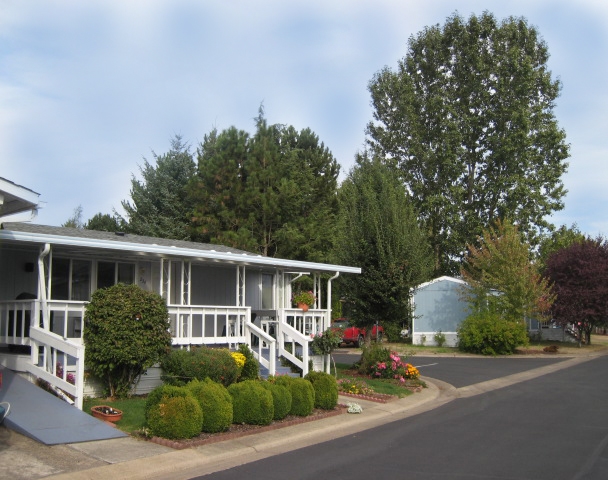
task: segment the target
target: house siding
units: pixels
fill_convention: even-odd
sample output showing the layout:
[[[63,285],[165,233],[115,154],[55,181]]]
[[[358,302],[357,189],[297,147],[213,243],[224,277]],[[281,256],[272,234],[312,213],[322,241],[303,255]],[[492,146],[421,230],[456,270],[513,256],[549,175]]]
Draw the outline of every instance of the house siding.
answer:
[[[461,323],[469,315],[467,302],[459,298],[464,284],[447,278],[435,281],[420,287],[414,294],[414,312],[413,344],[435,345],[434,334],[440,331],[446,336],[446,346],[455,346],[457,342],[457,330]]]

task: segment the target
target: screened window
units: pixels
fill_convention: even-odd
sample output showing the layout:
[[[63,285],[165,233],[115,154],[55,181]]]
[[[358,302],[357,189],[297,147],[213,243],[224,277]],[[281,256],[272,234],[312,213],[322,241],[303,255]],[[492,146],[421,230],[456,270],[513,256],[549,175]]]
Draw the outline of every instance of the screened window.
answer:
[[[114,285],[118,283],[131,284],[135,283],[135,264],[116,262],[104,262],[100,261],[97,265],[97,289],[106,288]]]
[[[274,309],[273,280],[273,275],[269,274],[262,274],[262,309]]]
[[[91,279],[91,266],[90,262],[82,260],[74,260],[58,258],[53,258],[52,265],[51,290],[51,298],[57,300],[76,300],[85,301],[90,299]]]

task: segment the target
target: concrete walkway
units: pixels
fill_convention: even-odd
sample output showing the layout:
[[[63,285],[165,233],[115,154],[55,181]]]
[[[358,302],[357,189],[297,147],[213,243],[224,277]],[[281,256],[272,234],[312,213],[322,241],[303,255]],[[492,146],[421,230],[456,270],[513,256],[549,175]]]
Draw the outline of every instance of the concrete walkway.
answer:
[[[356,402],[363,407],[363,414],[346,414],[217,443],[178,451],[162,446],[130,437],[65,445],[45,446],[0,426],[0,478],[23,479],[49,478],[58,479],[185,479],[231,468],[235,466],[352,434],[383,424],[403,419],[438,407],[456,398],[481,394],[531,379],[591,360],[597,356],[575,357],[558,363],[457,389],[443,382],[425,378],[428,388],[408,397],[383,404],[340,396],[340,403]]]

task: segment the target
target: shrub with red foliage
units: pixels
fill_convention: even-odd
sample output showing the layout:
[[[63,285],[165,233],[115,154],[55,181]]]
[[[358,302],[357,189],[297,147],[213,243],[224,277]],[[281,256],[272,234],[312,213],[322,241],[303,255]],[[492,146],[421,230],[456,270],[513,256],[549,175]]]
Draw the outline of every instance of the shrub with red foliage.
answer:
[[[605,239],[600,237],[594,240],[589,238],[553,253],[548,259],[545,274],[553,284],[553,291],[557,296],[551,310],[555,320],[563,325],[570,323],[578,330],[580,340],[585,335],[586,344],[590,344],[590,337],[594,326],[603,326],[608,318],[608,246]]]

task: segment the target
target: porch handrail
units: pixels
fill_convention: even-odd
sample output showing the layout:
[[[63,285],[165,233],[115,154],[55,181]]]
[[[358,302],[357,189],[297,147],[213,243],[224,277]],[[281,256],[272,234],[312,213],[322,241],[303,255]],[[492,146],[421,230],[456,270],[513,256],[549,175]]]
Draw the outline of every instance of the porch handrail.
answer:
[[[82,409],[83,403],[84,379],[84,358],[85,346],[76,341],[62,337],[54,333],[45,330],[35,325],[30,325],[30,338],[32,347],[31,358],[31,363],[26,367],[29,372],[68,394],[74,397],[74,402],[78,409]],[[74,358],[75,371],[73,375],[74,379],[74,384],[67,382],[69,357]],[[62,376],[57,376],[57,366],[59,362],[62,367]]]
[[[279,329],[279,355],[284,357],[302,370],[302,376],[304,376],[308,373],[309,359],[309,347],[310,337],[304,334],[285,322],[281,322]],[[298,345],[301,349],[302,353],[302,359],[297,358],[296,353]],[[285,348],[285,343],[291,344],[291,352]]]
[[[267,333],[262,329],[251,322],[245,322],[245,332],[251,334],[255,335],[258,339],[257,345],[249,345],[249,347],[260,364],[267,368],[269,375],[274,375],[276,372],[276,360],[277,354],[276,339]],[[265,358],[263,354],[263,347],[264,343],[268,345],[268,359]],[[250,334],[246,336],[250,339]]]

